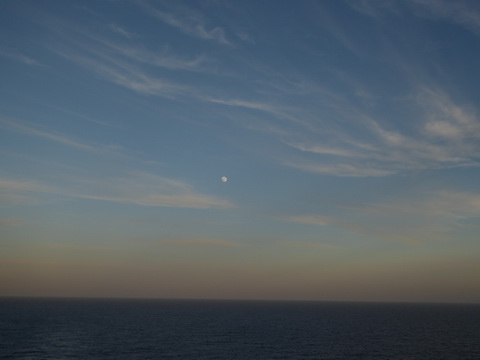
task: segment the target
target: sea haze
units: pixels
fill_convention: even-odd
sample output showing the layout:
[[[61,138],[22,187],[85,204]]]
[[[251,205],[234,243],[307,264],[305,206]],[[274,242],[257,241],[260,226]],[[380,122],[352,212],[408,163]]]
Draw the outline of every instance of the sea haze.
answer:
[[[0,359],[222,359],[250,360],[255,359],[410,359],[480,359],[480,305],[462,304],[363,303],[182,300],[71,299],[37,298],[1,298],[0,303]]]

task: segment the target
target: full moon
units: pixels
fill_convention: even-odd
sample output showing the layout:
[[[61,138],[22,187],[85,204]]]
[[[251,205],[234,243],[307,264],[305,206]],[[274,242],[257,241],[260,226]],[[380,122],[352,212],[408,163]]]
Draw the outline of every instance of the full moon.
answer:
[[[222,176],[221,179],[222,182],[227,182],[228,180],[228,178],[224,176]]]

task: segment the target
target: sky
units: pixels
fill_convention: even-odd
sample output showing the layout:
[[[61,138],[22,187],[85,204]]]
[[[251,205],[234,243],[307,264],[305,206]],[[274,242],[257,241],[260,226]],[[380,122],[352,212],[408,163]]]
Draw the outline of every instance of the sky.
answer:
[[[480,35],[480,2],[473,0],[298,0],[204,0],[200,1],[102,0],[5,0],[0,2],[0,296],[50,296],[351,301],[480,302]]]

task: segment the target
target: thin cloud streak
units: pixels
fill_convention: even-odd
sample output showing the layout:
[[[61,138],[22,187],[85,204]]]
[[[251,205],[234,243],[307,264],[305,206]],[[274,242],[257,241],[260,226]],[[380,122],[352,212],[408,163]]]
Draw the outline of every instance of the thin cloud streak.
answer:
[[[129,39],[133,39],[135,36],[134,34],[128,31],[124,28],[119,26],[119,25],[113,23],[109,25],[108,24],[108,28],[115,33],[119,34]]]
[[[147,173],[134,173],[130,177],[113,179],[108,180],[108,185],[104,182],[92,182],[86,184],[88,190],[84,191],[81,197],[91,199],[147,206],[178,207],[203,209],[212,208],[231,208],[234,206],[229,201],[215,197],[195,192],[190,185],[181,181]],[[97,193],[100,188],[103,193]]]
[[[40,62],[35,59],[31,57],[29,57],[19,52],[2,49],[0,47],[0,57],[2,57],[10,59],[24,64],[31,65],[43,66]]]
[[[49,16],[49,22],[42,22],[42,25],[49,29],[56,39],[42,45],[52,51],[66,58],[73,60],[77,57],[87,58],[113,66],[124,68],[127,70],[135,68],[126,61],[132,61],[137,63],[137,65],[146,64],[168,69],[201,72],[212,72],[213,70],[207,67],[214,60],[202,54],[198,54],[193,56],[188,56],[177,54],[167,45],[163,45],[160,50],[150,49],[138,45],[138,41],[133,39],[133,35],[127,36],[125,40],[112,39],[108,34],[101,34],[97,33],[71,22],[68,23],[57,18]],[[114,23],[107,28],[115,32],[127,32]]]
[[[169,195],[161,194],[152,194],[141,197],[121,197],[123,196],[116,197],[92,195],[85,195],[77,194],[76,197],[88,199],[122,203],[127,204],[132,204],[144,206],[150,206],[188,208],[198,209],[221,208],[228,208],[233,206],[227,201],[204,195],[188,194]]]
[[[418,17],[451,22],[464,28],[480,36],[480,8],[475,1],[458,0],[456,1],[442,0],[349,0],[346,2],[355,10],[368,16],[380,19],[386,15],[384,14],[402,16],[406,11]]]
[[[122,155],[113,150],[108,148],[96,146],[80,142],[72,139],[64,135],[57,134],[41,130],[35,128],[18,122],[14,122],[9,120],[4,119],[0,119],[0,124],[3,124],[4,126],[17,132],[32,136],[41,138],[57,143],[81,150],[93,153],[107,155]]]
[[[336,176],[345,177],[379,177],[391,175],[396,173],[398,171],[391,170],[387,170],[375,168],[370,168],[362,166],[356,166],[348,164],[342,164],[328,165],[320,163],[296,162],[289,162],[285,161],[283,164],[299,170],[313,173]]]
[[[157,52],[145,49],[108,42],[103,40],[99,40],[105,45],[120,54],[132,60],[142,63],[173,70],[181,70],[199,72],[210,72],[203,66],[210,60],[201,55],[191,58],[184,57],[174,54],[166,49],[164,49],[160,52]],[[105,57],[105,54],[97,53],[97,55]]]
[[[111,123],[98,120],[88,116],[75,112],[68,109],[57,106],[50,103],[38,102],[41,105],[55,110],[73,117],[88,121],[89,122],[93,123],[107,127],[114,128],[121,128],[117,125],[115,125]]]
[[[233,107],[238,107],[256,110],[267,112],[276,115],[283,115],[276,107],[265,103],[255,102],[238,99],[224,99],[209,97],[201,97],[199,98],[207,102],[215,103]]]
[[[206,65],[213,61],[202,54],[191,57],[183,56],[174,53],[166,47],[159,51],[154,51],[128,43],[122,43],[74,26],[74,24],[66,24],[59,22],[58,26],[66,31],[60,31],[56,28],[50,29],[57,38],[56,42],[50,42],[43,45],[48,49],[58,55],[96,74],[103,79],[141,94],[173,98],[180,96],[185,96],[195,92],[190,85],[167,80],[157,75],[152,75],[144,68],[145,64],[164,69],[205,73],[215,73],[215,70]]]
[[[45,193],[55,193],[56,189],[50,186],[31,180],[22,180],[7,178],[0,178],[0,206],[19,205],[37,205],[43,202],[35,195]]]
[[[145,173],[133,174],[130,178],[112,178],[101,180],[89,178],[76,178],[58,185],[46,185],[39,182],[10,179],[0,179],[0,188],[7,193],[22,196],[27,193],[35,193],[39,195],[55,195],[65,197],[86,199],[154,207],[172,207],[202,209],[219,208],[234,208],[233,204],[227,200],[195,192],[188,184],[176,180]]]
[[[356,119],[357,123],[362,125],[362,133],[358,135],[350,129],[337,126],[336,130],[325,133],[314,134],[302,130],[288,135],[276,133],[271,135],[279,136],[282,143],[297,151],[293,158],[281,160],[283,164],[302,170],[315,173],[349,177],[384,176],[411,170],[434,169],[445,169],[459,167],[479,166],[477,159],[480,155],[480,124],[473,106],[456,104],[442,88],[416,84],[410,103],[415,111],[414,115],[417,119],[416,126],[409,132],[388,126],[384,119],[376,119],[366,110],[360,110],[356,107],[351,107],[351,113]],[[299,157],[302,153],[310,154],[307,158]],[[365,141],[366,135],[370,142]],[[348,109],[348,103],[343,107]]]
[[[175,9],[170,9],[170,11],[163,11],[153,6],[146,1],[137,1],[137,3],[146,10],[148,14],[171,26],[176,28],[185,34],[197,38],[207,40],[211,40],[223,45],[231,45],[231,43],[227,40],[224,29],[220,27],[216,27],[210,30],[207,29],[205,17],[200,13],[189,8],[177,5]]]
[[[154,95],[167,97],[173,97],[176,95],[187,92],[189,87],[173,83],[148,75],[143,71],[133,66],[121,61],[117,60],[110,64],[102,62],[91,57],[83,56],[83,55],[56,50],[58,54],[76,63],[86,69],[94,72],[101,77],[111,82],[144,95]]]
[[[459,219],[480,218],[480,194],[459,192],[455,191],[439,191],[428,198],[404,201],[393,204],[375,204],[366,207],[361,210],[365,214],[384,215],[393,217],[398,216],[407,216],[418,217],[426,219],[439,219],[446,223],[457,224]]]
[[[29,181],[21,180],[15,180],[4,178],[0,178],[0,189],[2,188],[10,191],[33,192],[49,192],[54,190],[50,187],[34,181],[28,180]]]
[[[443,19],[457,24],[473,32],[478,35],[480,35],[480,8],[475,1],[470,1],[468,2],[460,0],[455,1],[435,0],[411,0],[409,2],[415,6],[417,10],[416,15],[438,19]]]
[[[471,140],[478,141],[480,138],[480,123],[475,115],[473,107],[460,106],[453,101],[445,92],[440,89],[426,87],[422,87],[416,99],[418,106],[422,108],[425,113],[426,120],[425,129],[427,135],[446,139],[456,141],[458,146],[462,146],[461,142]]]
[[[420,199],[404,199],[388,203],[378,203],[357,207],[345,207],[336,209],[342,211],[342,215],[306,214],[282,217],[282,221],[315,226],[329,226],[345,230],[354,233],[399,242],[414,244],[428,241],[455,240],[455,231],[465,228],[463,221],[480,218],[480,194],[449,191],[438,191]],[[396,219],[402,219],[401,224]]]
[[[228,201],[193,191],[189,185],[180,181],[146,173],[137,173],[128,178],[119,178],[102,181],[91,178],[77,178],[59,186],[47,185],[32,181],[22,181],[6,179],[1,179],[0,188],[7,189],[7,193],[14,192],[10,195],[10,199],[15,193],[17,197],[24,198],[26,193],[50,194],[70,197],[138,205],[205,209],[212,208],[230,208],[234,206]],[[21,133],[46,139],[50,141],[95,154],[125,156],[112,150],[81,143],[64,136],[47,132],[7,120],[0,120],[3,125]]]

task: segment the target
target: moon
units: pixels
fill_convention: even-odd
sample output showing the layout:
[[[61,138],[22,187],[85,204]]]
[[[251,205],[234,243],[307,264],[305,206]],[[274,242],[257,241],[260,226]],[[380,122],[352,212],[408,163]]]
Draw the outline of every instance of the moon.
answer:
[[[221,181],[225,183],[226,181],[227,183],[228,179],[226,176],[222,176],[221,179]]]

